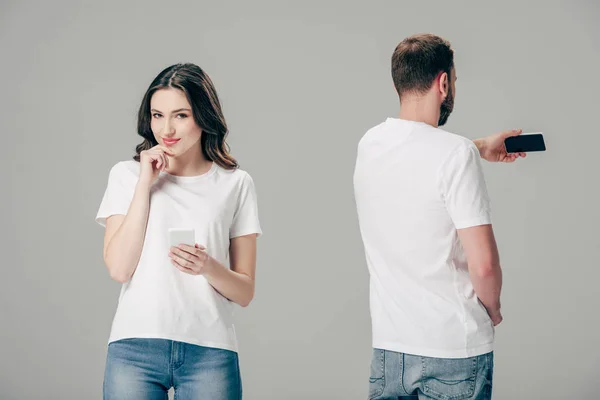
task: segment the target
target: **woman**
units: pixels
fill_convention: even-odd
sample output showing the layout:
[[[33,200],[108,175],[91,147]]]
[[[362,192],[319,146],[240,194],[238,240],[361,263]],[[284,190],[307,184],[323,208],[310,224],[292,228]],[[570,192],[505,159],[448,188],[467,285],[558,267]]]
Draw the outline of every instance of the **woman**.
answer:
[[[110,171],[107,187],[96,218],[97,222],[105,227],[104,260],[111,278],[123,284],[110,335],[103,390],[105,399],[166,399],[169,388],[173,387],[176,399],[204,398],[213,400],[241,398],[242,391],[237,352],[237,344],[232,315],[234,302],[245,308],[253,299],[256,256],[256,238],[261,235],[254,184],[250,176],[238,167],[236,160],[229,154],[226,142],[227,128],[216,91],[210,79],[201,68],[192,64],[177,64],[163,70],[154,80],[143,98],[138,117],[138,133],[143,139],[133,160],[119,162]],[[170,228],[186,228],[195,230],[195,242],[169,247],[168,232]]]

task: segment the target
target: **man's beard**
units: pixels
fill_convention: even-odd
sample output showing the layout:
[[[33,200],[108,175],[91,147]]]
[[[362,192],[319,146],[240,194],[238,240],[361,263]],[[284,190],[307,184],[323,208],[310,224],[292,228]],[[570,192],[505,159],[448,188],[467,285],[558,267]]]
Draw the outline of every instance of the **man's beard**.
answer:
[[[440,116],[438,122],[438,126],[443,126],[447,121],[449,117],[453,110],[454,101],[454,97],[453,95],[451,86],[449,86],[448,94],[442,103],[440,107]]]

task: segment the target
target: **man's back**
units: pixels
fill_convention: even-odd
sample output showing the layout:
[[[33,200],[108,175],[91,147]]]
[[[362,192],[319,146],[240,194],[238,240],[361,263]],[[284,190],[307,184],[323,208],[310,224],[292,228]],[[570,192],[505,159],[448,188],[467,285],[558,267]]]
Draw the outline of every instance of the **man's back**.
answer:
[[[486,310],[476,296],[470,278],[466,259],[456,230],[491,223],[490,208],[478,150],[470,140],[433,127],[425,123],[388,118],[385,122],[369,130],[359,142],[354,178],[355,195],[359,220],[370,276],[371,313],[373,329],[373,347],[399,352],[431,357],[458,358],[478,355],[493,351],[494,328]]]

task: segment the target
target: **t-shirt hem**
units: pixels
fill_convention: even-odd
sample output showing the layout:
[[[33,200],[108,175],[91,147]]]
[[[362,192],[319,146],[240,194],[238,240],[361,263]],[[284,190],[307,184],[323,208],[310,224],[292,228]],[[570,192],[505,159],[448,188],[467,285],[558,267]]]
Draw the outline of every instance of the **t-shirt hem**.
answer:
[[[98,214],[95,218],[95,222],[101,226],[106,228],[106,222],[109,217],[116,215],[126,215],[127,211],[123,212],[119,212],[103,213]]]
[[[104,227],[106,227],[107,216],[99,216],[95,218],[95,222],[101,226]]]
[[[488,353],[493,351],[494,347],[494,343],[492,342],[476,347],[457,349],[434,349],[410,346],[399,343],[373,341],[373,348],[374,348],[419,356],[437,358],[465,358],[477,356]]]
[[[258,229],[251,229],[249,230],[241,230],[236,232],[232,232],[230,235],[230,239],[243,236],[252,234],[256,234],[257,238],[262,236],[262,231]]]
[[[486,225],[491,224],[491,219],[489,215],[485,215],[475,218],[462,220],[457,222],[455,222],[455,228],[458,229],[463,229],[482,225]]]
[[[202,340],[183,335],[171,334],[143,333],[142,334],[122,335],[113,335],[109,337],[108,344],[124,339],[142,338],[145,339],[163,339],[176,341],[206,347],[228,350],[237,353],[238,349],[236,344],[227,343]]]

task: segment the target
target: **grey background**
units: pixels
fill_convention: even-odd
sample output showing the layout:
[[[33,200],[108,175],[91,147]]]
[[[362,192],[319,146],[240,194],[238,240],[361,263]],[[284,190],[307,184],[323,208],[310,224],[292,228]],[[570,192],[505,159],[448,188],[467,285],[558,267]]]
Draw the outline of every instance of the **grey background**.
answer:
[[[98,399],[101,391],[107,340],[120,286],[109,279],[102,261],[102,228],[93,222],[112,164],[132,156],[136,144],[135,115],[146,86],[162,68],[179,61],[192,61],[204,68],[215,82],[231,132],[229,141],[234,155],[256,180],[264,237],[260,240],[256,299],[249,308],[236,312],[245,399],[366,399],[371,349],[367,272],[354,209],[352,177],[357,141],[367,129],[399,111],[390,75],[389,59],[396,44],[409,34],[432,31],[453,42],[458,75],[456,105],[446,129],[473,138],[511,128],[545,132],[548,152],[532,154],[512,165],[484,164],[494,209],[494,222],[504,270],[503,309],[505,320],[498,329],[494,399],[595,399],[599,366],[597,281],[600,277],[598,127],[600,45],[599,6],[594,1],[488,2],[305,2],[153,2],[95,3],[26,2],[2,1],[0,8],[2,155],[2,278],[0,282],[0,398],[5,399]]]

